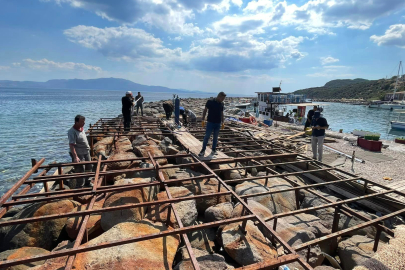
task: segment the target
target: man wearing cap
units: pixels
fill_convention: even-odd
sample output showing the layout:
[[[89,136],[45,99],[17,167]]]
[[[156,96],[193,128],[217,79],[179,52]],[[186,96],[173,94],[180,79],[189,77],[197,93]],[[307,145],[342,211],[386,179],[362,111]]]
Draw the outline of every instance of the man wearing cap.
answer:
[[[136,113],[138,116],[139,108],[141,109],[141,114],[143,117],[143,105],[144,99],[140,92],[137,93],[139,94],[135,97],[136,105]]]
[[[318,160],[322,162],[323,148],[323,144],[325,136],[325,131],[329,126],[326,119],[322,117],[321,118],[321,113],[319,111],[315,111],[312,120],[311,124],[312,128],[312,139],[311,141],[312,145],[313,159],[317,160],[317,153],[318,155]]]
[[[132,108],[134,105],[134,99],[131,91],[127,91],[126,94],[126,96],[122,97],[122,112],[124,120],[124,129],[125,131],[129,131],[131,126],[131,112]]]
[[[224,129],[224,117],[223,112],[224,108],[224,104],[223,102],[226,96],[225,92],[221,92],[216,96],[218,97],[208,100],[205,106],[202,117],[202,127],[206,127],[206,131],[203,143],[202,149],[198,156],[200,157],[204,157],[205,152],[208,141],[213,132],[213,137],[212,152],[210,155],[212,156],[216,154],[216,149],[218,137],[220,129]],[[208,110],[207,124],[205,121],[205,117]]]

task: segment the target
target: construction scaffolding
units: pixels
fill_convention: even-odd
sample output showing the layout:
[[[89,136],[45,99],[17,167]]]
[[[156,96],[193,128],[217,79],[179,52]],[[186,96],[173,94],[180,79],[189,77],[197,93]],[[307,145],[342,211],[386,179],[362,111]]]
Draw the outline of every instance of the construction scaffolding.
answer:
[[[218,149],[228,157],[202,161],[179,139],[183,132],[187,132],[199,140],[203,139],[205,131],[196,124],[185,131],[177,131],[167,123],[157,118],[134,117],[130,132],[124,132],[122,118],[103,118],[96,122],[87,132],[94,161],[75,163],[52,163],[44,166],[45,160],[33,161],[33,166],[0,200],[0,218],[16,205],[26,205],[39,202],[47,202],[79,196],[90,195],[90,202],[84,210],[74,212],[0,221],[0,227],[11,226],[61,218],[82,217],[78,233],[72,248],[58,251],[53,251],[48,254],[3,261],[0,262],[0,268],[60,257],[68,256],[65,268],[71,270],[77,254],[85,252],[175,235],[180,236],[187,250],[194,269],[201,269],[193,252],[187,233],[238,222],[242,232],[246,231],[246,224],[250,219],[267,231],[273,246],[283,250],[282,254],[275,258],[269,258],[259,263],[242,267],[239,269],[272,269],[296,261],[305,269],[312,269],[309,263],[312,247],[320,243],[369,226],[374,226],[377,230],[373,250],[377,250],[382,231],[393,237],[395,233],[380,222],[405,213],[405,207],[398,209],[385,205],[383,201],[372,201],[391,193],[405,196],[404,192],[395,190],[319,162],[287,149],[281,144],[264,139],[256,139],[247,132],[241,131],[238,123],[227,123],[225,130],[221,130]],[[166,224],[168,229],[159,233],[145,235],[92,245],[82,246],[89,239],[87,225],[91,215],[114,211],[169,204]],[[168,137],[183,147],[185,154],[154,156],[149,152],[147,156],[128,159],[104,159],[101,155],[95,156],[94,143],[106,137],[113,137],[112,149],[114,149],[116,141],[125,136],[134,138],[139,135]],[[296,246],[290,246],[277,232],[277,221],[281,218],[327,208],[335,209],[332,229],[328,235]],[[183,201],[210,198],[218,198],[231,195],[231,200],[243,206],[242,216],[190,226],[184,226],[174,204]],[[96,209],[92,208],[98,198],[106,196],[109,192],[127,191],[147,187],[157,187],[166,192],[167,199],[121,205]],[[295,202],[297,210],[277,213],[266,219],[262,218],[249,207],[247,199],[259,196],[266,196],[291,191],[295,193]],[[218,186],[217,191],[210,194],[173,198],[168,186],[201,179],[214,181]],[[362,192],[352,190],[352,195],[343,200],[335,202],[317,192],[316,188],[325,186],[345,189],[344,185],[360,181],[365,184]],[[153,172],[155,179],[149,183],[116,185],[107,185],[106,178],[124,173],[145,172]],[[239,195],[231,188],[232,184],[265,179],[264,187],[270,187],[266,192],[244,195]],[[365,200],[370,208],[375,205],[391,212],[375,219],[371,219],[351,208],[346,204]],[[170,168],[194,168],[204,175],[180,179],[166,179],[162,171]],[[301,209],[299,198],[302,189],[324,200],[325,204]],[[79,177],[94,177],[94,187],[75,189],[65,189],[66,182]],[[364,221],[362,224],[342,230],[338,228],[340,215],[354,216]],[[95,171],[89,172],[65,174],[65,168],[78,165],[92,164],[96,166]],[[280,178],[291,184],[291,188],[279,190],[271,189],[272,178]],[[160,166],[158,161],[162,159],[175,159],[188,157],[190,163]],[[223,179],[221,173],[239,169],[243,175],[240,179]],[[131,161],[127,169],[113,170],[108,167],[109,163]],[[323,182],[303,184],[291,179],[290,176],[299,176],[314,181],[321,179]],[[266,176],[248,177],[248,171],[254,169],[265,170]],[[368,193],[368,185],[378,186],[384,190],[378,193]],[[148,168],[135,167],[131,164],[142,161],[153,165]],[[170,223],[170,215],[174,215],[177,226],[173,228]],[[58,184],[58,190],[52,190],[49,185],[54,182]],[[306,256],[299,256],[298,251],[307,250]],[[39,186],[44,188],[41,192],[31,192]],[[229,168],[210,167],[227,164]],[[326,173],[337,178],[324,177]],[[54,175],[49,173],[55,169]]]

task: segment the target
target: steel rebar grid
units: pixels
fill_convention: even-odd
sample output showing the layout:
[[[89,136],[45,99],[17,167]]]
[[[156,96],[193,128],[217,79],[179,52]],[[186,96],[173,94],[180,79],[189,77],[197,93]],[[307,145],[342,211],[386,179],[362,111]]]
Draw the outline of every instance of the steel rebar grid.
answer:
[[[155,169],[156,175],[163,185],[168,198],[169,199],[173,199],[166,183],[163,175],[161,171],[160,172],[159,164],[155,162],[155,161],[149,151],[148,154],[153,165]],[[189,240],[186,234],[181,234],[181,236],[186,246],[186,248],[193,266],[195,270],[200,270],[200,268],[196,258],[193,251]],[[169,205],[167,217],[167,225],[169,226],[170,222],[170,218],[171,214],[170,210],[172,210],[179,228],[184,228],[184,227],[180,218],[175,208],[173,203],[169,203]]]

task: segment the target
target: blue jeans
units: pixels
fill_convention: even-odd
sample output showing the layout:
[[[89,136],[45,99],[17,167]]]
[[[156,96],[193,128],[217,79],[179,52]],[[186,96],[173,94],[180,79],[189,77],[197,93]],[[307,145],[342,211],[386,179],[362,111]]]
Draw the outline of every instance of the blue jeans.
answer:
[[[217,144],[218,136],[220,131],[221,125],[221,123],[215,123],[207,122],[206,131],[203,143],[203,147],[201,151],[202,152],[204,152],[208,143],[208,141],[211,135],[212,132],[213,134],[213,139],[212,150],[215,151]]]

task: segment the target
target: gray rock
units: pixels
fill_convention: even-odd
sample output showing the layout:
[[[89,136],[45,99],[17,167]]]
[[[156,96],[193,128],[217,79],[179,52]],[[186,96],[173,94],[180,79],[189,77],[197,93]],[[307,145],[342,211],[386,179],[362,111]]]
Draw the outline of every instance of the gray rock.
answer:
[[[142,145],[147,144],[147,140],[145,136],[143,135],[139,135],[132,141],[132,145],[134,149],[136,147],[134,146],[138,146]]]
[[[266,207],[274,214],[278,213],[291,211],[296,210],[295,195],[296,194],[292,191],[285,192],[268,195],[264,195],[250,198],[260,203]],[[284,180],[280,178],[270,178],[268,181],[267,186],[265,186],[265,179],[256,180],[252,181],[246,181],[241,184],[238,184],[235,188],[235,192],[239,195],[245,195],[252,194],[274,190],[281,190],[293,187],[289,183]]]
[[[193,252],[196,258],[198,263],[201,270],[213,270],[211,269],[223,270],[234,269],[234,267],[230,265],[225,261],[224,257],[218,254],[211,254],[205,251],[193,248]],[[177,264],[174,268],[174,270],[187,270],[194,269],[188,254],[186,248],[182,248],[183,260]]]
[[[32,256],[49,254],[50,252],[47,250],[41,248],[35,247],[22,247],[18,249],[8,250],[0,253],[0,261],[4,261],[8,260],[19,259]],[[46,261],[44,260],[40,261],[37,261],[9,267],[5,268],[8,270],[24,270],[29,269],[34,266],[41,265]]]
[[[246,234],[241,230],[240,225],[243,223],[235,223],[227,225],[223,228],[221,235],[222,244],[227,254],[239,264],[242,265],[246,265],[260,262],[266,259],[277,258],[277,252],[252,221],[248,220],[246,227]]]
[[[134,189],[126,191],[118,192],[114,192],[110,193],[104,203],[103,207],[109,207],[130,204],[152,201],[155,197],[158,191],[158,186],[154,186],[152,187],[147,187]],[[138,221],[143,219],[146,211],[148,207],[139,207],[137,208],[133,208],[122,210],[113,211],[107,212],[102,213],[101,218],[101,226],[104,231],[108,230],[117,224],[122,222],[131,221]],[[122,179],[115,182],[115,185],[136,184],[145,183],[149,183],[153,180],[150,178],[134,178],[132,179]]]
[[[373,250],[374,243],[374,239],[371,239],[365,236],[359,235],[355,235],[339,243],[337,251],[342,263],[343,270],[350,270],[359,265],[367,259],[372,257],[375,254]],[[379,242],[378,249],[382,248],[385,244]]]
[[[209,228],[201,230],[195,231],[188,233],[188,237],[191,245],[194,248],[207,251],[207,252],[212,253],[216,250],[218,249],[218,245],[216,243],[217,231],[215,228]]]
[[[195,200],[188,200],[180,202],[174,204],[174,207],[181,220],[184,226],[190,226],[196,221],[198,214]],[[148,212],[145,217],[146,218],[153,221],[158,221],[164,223],[167,221],[168,210],[169,208],[169,204],[162,204],[160,205],[156,205],[149,207]],[[193,194],[187,189],[183,187],[168,187],[169,191],[173,198],[184,197],[192,196]],[[164,200],[168,199],[166,191],[164,191],[157,194],[157,200]],[[178,227],[175,217],[171,212],[170,219],[170,223],[172,227]]]
[[[209,222],[218,221],[230,218],[232,215],[233,207],[232,203],[228,202],[218,204],[210,207],[205,210],[205,218],[206,222]]]
[[[16,225],[12,226],[1,227],[0,232],[0,251],[3,251],[11,249],[16,249],[22,247],[38,247],[49,250],[55,245],[57,240],[65,225],[67,218],[58,218],[60,219],[55,219]],[[75,207],[80,205],[79,203],[69,200],[58,200],[60,201],[47,202],[43,202],[31,204],[24,208],[9,220],[14,220],[39,216],[66,213],[71,212]]]

